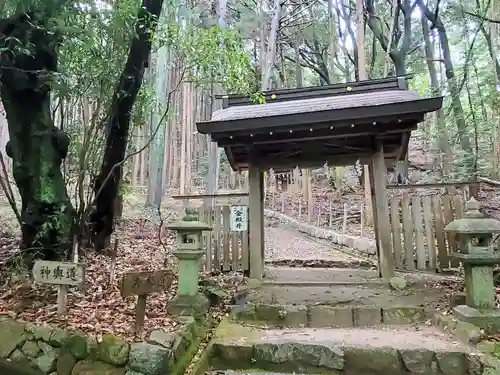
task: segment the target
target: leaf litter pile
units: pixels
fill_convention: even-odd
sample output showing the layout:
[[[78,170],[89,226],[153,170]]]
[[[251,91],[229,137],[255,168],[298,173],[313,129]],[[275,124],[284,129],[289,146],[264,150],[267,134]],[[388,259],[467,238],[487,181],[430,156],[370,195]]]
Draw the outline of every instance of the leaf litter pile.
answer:
[[[80,262],[85,263],[85,286],[81,288],[70,287],[67,299],[67,314],[60,319],[57,315],[57,286],[34,283],[30,277],[12,277],[2,282],[0,292],[0,316],[6,316],[23,321],[40,324],[47,324],[70,330],[78,330],[90,335],[100,336],[105,333],[111,333],[135,341],[142,341],[154,330],[174,331],[179,324],[174,317],[167,314],[166,309],[167,302],[174,297],[177,289],[177,282],[175,278],[169,291],[151,294],[147,299],[146,316],[143,331],[139,337],[135,335],[133,329],[135,318],[136,296],[124,298],[120,295],[119,283],[123,274],[128,272],[148,271],[171,268],[177,276],[177,261],[171,252],[175,244],[175,233],[165,230],[162,235],[162,246],[158,241],[158,226],[145,224],[143,220],[124,220],[115,233],[119,241],[114,269],[114,281],[110,285],[110,276],[112,269],[112,257],[91,252],[80,257]],[[0,253],[12,254],[14,248],[18,248],[19,240],[15,237],[8,237],[3,232],[0,241]],[[237,288],[234,277],[222,276],[210,277],[211,283],[215,283],[225,289]],[[223,308],[211,309],[211,315],[225,314]]]

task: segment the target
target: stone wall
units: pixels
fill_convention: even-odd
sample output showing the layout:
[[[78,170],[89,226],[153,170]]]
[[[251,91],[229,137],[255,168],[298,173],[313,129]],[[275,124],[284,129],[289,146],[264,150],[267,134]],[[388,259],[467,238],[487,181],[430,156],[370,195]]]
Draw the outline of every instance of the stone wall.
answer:
[[[8,319],[0,319],[0,373],[8,373],[14,375],[43,374],[58,375],[158,375],[162,374],[181,375],[193,356],[205,331],[203,326],[190,317],[185,317],[177,330],[173,334],[158,330],[151,333],[147,342],[131,343],[111,334],[104,334],[99,342],[78,332],[69,332],[56,328],[26,324]]]
[[[356,250],[363,254],[372,256],[376,254],[376,245],[374,240],[367,238],[356,237],[347,235],[343,235],[331,230],[314,226],[309,224],[303,223],[293,218],[278,212],[266,209],[265,210],[265,216],[271,218],[278,220],[282,223],[287,225],[295,229],[312,237],[327,240],[339,245],[348,247]]]

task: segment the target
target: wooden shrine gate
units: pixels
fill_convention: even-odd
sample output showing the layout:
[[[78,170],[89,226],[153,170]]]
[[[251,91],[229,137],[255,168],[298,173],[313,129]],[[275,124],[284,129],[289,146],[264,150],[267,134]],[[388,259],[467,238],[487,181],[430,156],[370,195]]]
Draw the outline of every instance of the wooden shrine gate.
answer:
[[[246,274],[249,270],[249,246],[248,227],[243,231],[231,231],[231,207],[238,206],[244,206],[248,207],[248,193],[227,193],[229,194],[205,195],[193,195],[175,196],[172,198],[184,201],[185,205],[189,204],[198,209],[199,220],[212,226],[213,231],[209,232],[204,232],[204,247],[206,251],[206,256],[202,258],[203,266],[205,271],[220,271],[224,272],[235,271],[241,271]],[[204,200],[212,201],[210,205],[204,205]]]
[[[465,206],[465,200],[469,198],[469,193],[465,190],[463,192],[454,194],[434,194],[422,196],[411,196],[407,193],[390,198],[390,223],[395,269],[406,270],[418,270],[436,272],[449,268],[455,268],[459,266],[459,262],[450,257],[451,253],[457,251],[458,242],[456,236],[445,232],[444,229],[449,222],[462,217]]]

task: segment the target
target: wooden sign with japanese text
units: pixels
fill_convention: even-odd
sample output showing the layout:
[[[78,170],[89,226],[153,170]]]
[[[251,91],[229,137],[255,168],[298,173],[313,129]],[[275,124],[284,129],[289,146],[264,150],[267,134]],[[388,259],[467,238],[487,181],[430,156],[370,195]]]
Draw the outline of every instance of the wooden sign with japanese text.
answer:
[[[139,333],[144,325],[147,298],[148,294],[156,292],[162,292],[168,290],[171,286],[174,276],[172,271],[168,269],[163,269],[163,270],[132,272],[124,274],[121,281],[120,289],[122,297],[134,296],[134,295],[138,296],[137,301],[135,315],[135,332]]]
[[[136,295],[145,295],[156,292],[161,292],[169,289],[172,283],[174,275],[172,271],[168,269],[161,270],[134,272],[127,273],[123,275],[120,288],[122,297],[126,297]]]
[[[32,271],[33,277],[35,282],[58,285],[70,285],[74,286],[83,284],[85,280],[85,272],[83,264],[68,262],[46,261],[39,260],[35,262]]]

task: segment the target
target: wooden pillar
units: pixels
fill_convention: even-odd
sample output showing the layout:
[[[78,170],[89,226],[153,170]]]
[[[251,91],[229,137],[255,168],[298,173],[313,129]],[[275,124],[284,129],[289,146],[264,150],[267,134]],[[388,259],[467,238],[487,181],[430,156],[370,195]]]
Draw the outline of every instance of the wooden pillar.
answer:
[[[258,167],[254,166],[250,166],[248,175],[249,185],[249,250],[250,278],[257,279],[263,278],[264,264],[264,180],[264,172]]]
[[[376,246],[377,256],[378,269],[379,277],[382,277],[381,264],[380,262],[381,256],[380,257],[381,249],[379,231],[377,212],[377,204],[375,195],[374,184],[374,173],[373,164],[370,160],[368,167],[369,180],[371,189],[371,202],[372,216],[374,229]]]
[[[380,140],[375,140],[375,152],[372,157],[370,169],[373,171],[373,183],[372,187],[374,192],[373,209],[375,226],[378,251],[379,272],[382,277],[387,280],[394,276],[394,266],[392,246],[390,226],[389,206],[387,194],[387,170],[384,159],[384,153],[383,146]]]

